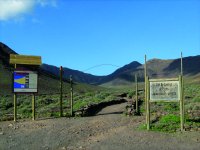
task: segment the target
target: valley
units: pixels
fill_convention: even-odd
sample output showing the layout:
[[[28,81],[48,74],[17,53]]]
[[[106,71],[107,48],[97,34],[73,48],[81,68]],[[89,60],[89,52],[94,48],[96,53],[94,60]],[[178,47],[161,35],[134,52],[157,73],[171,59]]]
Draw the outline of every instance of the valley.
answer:
[[[200,145],[200,84],[200,72],[199,68],[200,62],[200,56],[183,57],[184,73],[184,100],[185,98],[184,109],[185,115],[184,126],[185,132],[180,132],[180,118],[179,103],[167,103],[159,102],[151,103],[150,119],[151,125],[150,131],[146,131],[145,113],[144,72],[144,66],[138,62],[134,61],[126,65],[107,76],[96,76],[68,68],[64,68],[63,83],[63,117],[60,117],[60,84],[59,67],[43,64],[39,68],[26,67],[29,69],[33,69],[37,71],[39,76],[38,83],[39,81],[38,92],[36,95],[36,120],[32,122],[32,110],[31,95],[18,95],[17,106],[17,122],[13,122],[13,105],[12,78],[13,66],[9,65],[9,54],[15,54],[17,53],[4,44],[0,42],[0,76],[1,80],[0,85],[0,149],[81,149],[134,149],[163,149],[199,149]],[[150,78],[168,78],[177,77],[180,73],[180,59],[168,60],[152,59],[147,62],[148,69],[147,70]],[[74,103],[73,107],[75,116],[70,116],[70,87],[69,76],[73,75],[74,85]],[[138,76],[138,94],[140,102],[139,108],[140,114],[134,114],[135,108],[135,88],[134,77],[136,73]],[[76,115],[81,111],[93,106],[98,109],[92,114]],[[124,99],[127,101],[120,104],[115,100]],[[98,105],[103,103],[108,103],[99,110]]]

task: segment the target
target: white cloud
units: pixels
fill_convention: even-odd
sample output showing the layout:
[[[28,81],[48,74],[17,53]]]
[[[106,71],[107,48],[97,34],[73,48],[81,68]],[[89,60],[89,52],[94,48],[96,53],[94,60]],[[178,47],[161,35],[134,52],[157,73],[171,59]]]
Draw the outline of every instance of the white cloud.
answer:
[[[0,0],[0,20],[4,21],[12,19],[20,18],[23,14],[29,13],[36,5],[39,5],[43,7],[47,6],[56,7],[57,7],[57,0]]]
[[[41,24],[41,21],[35,18],[32,18],[31,22],[35,24]]]
[[[48,6],[57,7],[57,0],[37,0],[37,3],[44,7],[44,6]]]

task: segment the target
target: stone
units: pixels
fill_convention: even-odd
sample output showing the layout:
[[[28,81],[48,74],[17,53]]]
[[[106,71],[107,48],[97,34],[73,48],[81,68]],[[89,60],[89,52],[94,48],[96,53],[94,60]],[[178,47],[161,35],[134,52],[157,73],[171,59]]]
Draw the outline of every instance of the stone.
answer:
[[[76,132],[76,134],[79,134],[79,132]]]
[[[13,125],[14,124],[9,124],[8,127],[12,127]]]

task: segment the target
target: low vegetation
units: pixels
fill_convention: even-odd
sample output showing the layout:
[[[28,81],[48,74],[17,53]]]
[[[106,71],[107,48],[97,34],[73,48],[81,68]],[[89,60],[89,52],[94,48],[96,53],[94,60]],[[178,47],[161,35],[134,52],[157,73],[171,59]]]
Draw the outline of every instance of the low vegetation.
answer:
[[[155,131],[168,132],[175,132],[180,131],[180,118],[179,103],[177,102],[169,103],[155,102],[151,104],[151,130]],[[119,89],[115,89],[95,88],[87,87],[83,85],[77,85],[74,94],[74,111],[75,111],[85,106],[90,104],[99,103],[103,101],[107,101],[114,100],[118,94],[123,92],[127,93],[127,98],[133,98],[136,92],[129,88],[121,90]],[[185,129],[188,131],[200,131],[200,85],[196,84],[186,84],[184,88],[185,106]],[[60,111],[60,101],[59,103],[60,95],[54,91],[54,94],[38,94],[36,97],[36,118],[59,117]],[[13,120],[13,99],[12,95],[5,95],[0,97],[0,121],[9,120]],[[32,108],[31,95],[19,95],[17,103],[18,110],[17,114],[19,119],[32,117]],[[64,116],[70,116],[70,92],[63,94],[63,108]],[[141,115],[145,115],[144,102],[140,108]],[[142,90],[141,90],[139,95],[142,100],[144,100],[144,94]],[[143,123],[139,128],[142,129],[146,129],[146,127]]]
[[[170,103],[154,102],[156,103],[151,103],[151,119],[150,130],[157,131],[173,133],[172,132],[180,131],[180,110],[179,103],[177,102]],[[200,131],[200,85],[196,84],[186,84],[184,89],[185,93],[184,92],[185,102],[185,107],[184,105],[185,113],[185,122],[184,126],[186,131]],[[141,124],[139,128],[140,129],[146,129],[146,125],[145,124]],[[144,105],[143,103],[142,110],[144,113]]]
[[[41,95],[37,95],[36,98],[36,118],[57,117],[59,117],[60,111],[60,95],[58,94],[51,94],[53,95],[47,94],[43,94]],[[74,111],[75,111],[87,105],[101,102],[114,100],[116,96],[115,97],[116,93],[114,92],[109,92],[101,90],[97,91],[80,93],[76,92],[74,94],[74,108],[73,106]],[[19,95],[17,99],[17,114],[18,119],[27,118],[31,118],[32,116],[32,99],[31,95]],[[0,99],[0,119],[1,121],[6,120],[13,120],[13,98],[10,94],[9,96],[2,96]],[[70,116],[70,97],[70,93],[66,93],[64,94],[63,95],[63,110],[64,116]]]

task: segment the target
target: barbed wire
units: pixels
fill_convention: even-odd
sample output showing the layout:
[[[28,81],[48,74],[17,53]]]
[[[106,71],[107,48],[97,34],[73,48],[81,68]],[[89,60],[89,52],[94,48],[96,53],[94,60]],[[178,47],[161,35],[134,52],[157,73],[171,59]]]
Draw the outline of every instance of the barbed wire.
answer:
[[[118,68],[122,67],[117,65],[111,64],[98,64],[100,65],[96,65],[88,68],[84,70],[83,71],[83,72],[88,71],[92,69],[97,68],[103,66],[110,66]]]

